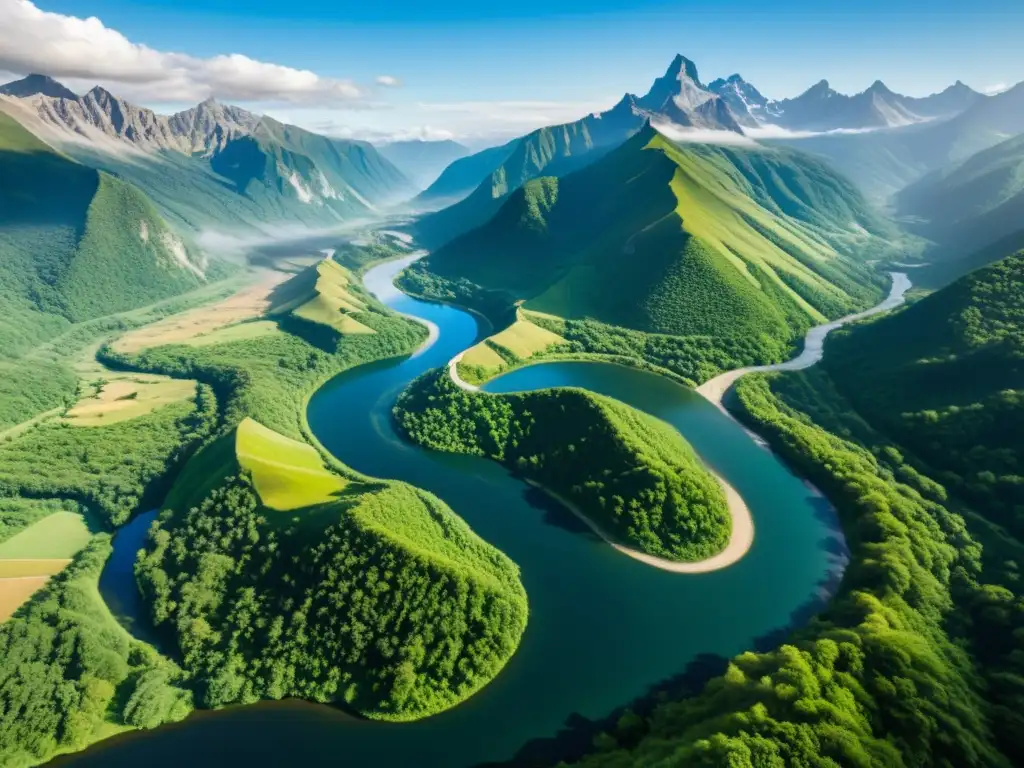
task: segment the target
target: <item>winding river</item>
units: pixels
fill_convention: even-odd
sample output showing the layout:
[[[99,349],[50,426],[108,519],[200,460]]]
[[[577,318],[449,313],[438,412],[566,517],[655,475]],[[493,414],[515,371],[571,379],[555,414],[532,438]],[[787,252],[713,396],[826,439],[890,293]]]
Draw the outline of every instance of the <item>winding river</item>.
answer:
[[[418,374],[446,363],[485,333],[474,316],[459,309],[416,301],[393,288],[392,279],[415,256],[377,266],[366,274],[366,286],[394,309],[434,324],[438,331],[430,346],[409,358],[366,365],[340,375],[321,388],[309,403],[308,420],[318,439],[344,463],[365,474],[404,480],[439,495],[484,538],[519,564],[530,603],[530,619],[520,647],[503,672],[476,696],[450,711],[410,724],[387,724],[354,719],[333,708],[296,701],[274,702],[194,714],[182,723],[116,737],[55,762],[80,766],[114,766],[333,765],[382,768],[465,768],[491,762],[547,756],[553,737],[561,735],[560,748],[591,741],[585,724],[660,688],[692,684],[722,670],[725,658],[751,648],[777,644],[784,631],[808,619],[834,590],[847,560],[845,545],[832,508],[720,409],[699,394],[654,374],[603,363],[557,362],[521,368],[491,382],[484,388],[494,392],[572,385],[607,394],[669,422],[682,432],[704,459],[745,497],[755,521],[756,533],[751,551],[732,568],[696,575],[680,575],[650,567],[614,551],[571,514],[490,460],[433,453],[407,444],[393,430],[389,412],[398,393]]]

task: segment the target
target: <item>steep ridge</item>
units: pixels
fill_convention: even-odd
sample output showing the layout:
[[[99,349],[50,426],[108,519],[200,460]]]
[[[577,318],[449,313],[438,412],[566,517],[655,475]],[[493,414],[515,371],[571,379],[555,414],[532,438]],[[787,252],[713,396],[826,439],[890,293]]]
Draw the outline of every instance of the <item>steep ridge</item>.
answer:
[[[585,169],[559,179],[548,177],[532,180],[511,195],[489,223],[438,250],[408,272],[402,285],[429,294],[432,280],[468,285],[502,296],[506,306],[525,299],[527,309],[565,318],[589,318],[650,333],[756,339],[770,357],[779,357],[793,339],[811,325],[872,303],[882,291],[868,267],[846,254],[882,246],[875,236],[891,232],[850,185],[812,157],[788,151],[674,144],[648,125],[631,139]]]
[[[464,200],[418,221],[416,227],[418,238],[430,247],[438,246],[486,222],[497,210],[506,196],[526,182],[542,175],[563,176],[599,159],[604,152],[620,144],[637,131],[650,119],[666,121],[687,128],[717,130],[742,133],[742,129],[724,100],[701,84],[695,63],[677,54],[664,75],[654,82],[647,94],[640,98],[628,93],[610,110],[589,115],[575,122],[539,129],[518,140],[507,156],[488,174]],[[468,168],[469,157],[460,162]]]
[[[0,97],[0,108],[45,141],[83,163],[127,179],[147,193],[167,217],[196,230],[209,226],[263,225],[286,219],[312,225],[325,225],[372,213],[379,207],[411,196],[415,187],[368,143],[328,138],[210,99],[186,111],[168,117],[130,103],[97,86],[81,97],[51,85],[54,81],[28,78],[5,87],[10,95]]]

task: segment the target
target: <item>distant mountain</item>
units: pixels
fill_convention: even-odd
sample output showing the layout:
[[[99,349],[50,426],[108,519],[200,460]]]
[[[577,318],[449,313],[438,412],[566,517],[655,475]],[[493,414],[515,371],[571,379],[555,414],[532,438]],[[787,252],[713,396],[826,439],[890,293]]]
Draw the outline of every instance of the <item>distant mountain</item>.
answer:
[[[435,246],[486,222],[497,210],[505,197],[526,182],[542,175],[562,176],[600,158],[603,153],[623,142],[650,120],[669,122],[684,128],[742,133],[742,129],[725,101],[702,85],[695,63],[677,54],[662,77],[658,78],[643,97],[626,93],[610,110],[589,115],[575,122],[539,129],[517,140],[507,155],[476,187],[466,198],[445,209],[425,217],[417,223],[417,234],[424,243]],[[475,156],[459,161],[465,169]]]
[[[707,87],[724,99],[741,124],[747,127],[774,125],[796,131],[813,131],[860,130],[898,127],[957,115],[986,97],[959,81],[942,92],[923,98],[908,97],[893,92],[879,80],[863,92],[849,97],[836,91],[823,79],[798,97],[777,101],[768,99],[737,73],[728,78],[714,81]]]
[[[437,141],[410,140],[392,142],[376,145],[378,152],[395,166],[420,189],[425,189],[435,182],[443,170],[455,161],[470,154],[470,150],[457,142],[450,140]]]
[[[0,87],[0,94],[22,98],[37,95],[41,95],[58,99],[62,98],[77,99],[77,95],[52,78],[38,74],[31,74],[20,80],[11,82]]]
[[[429,187],[411,202],[414,207],[425,210],[435,210],[463,199],[479,185],[481,179],[495,171],[508,157],[519,143],[519,138],[502,145],[485,149],[452,162]]]
[[[813,157],[792,151],[692,144],[676,145],[648,124],[628,140],[584,168],[559,178],[545,176],[529,181],[507,195],[491,220],[431,254],[417,269],[444,280],[465,281],[505,294],[509,304],[525,299],[525,308],[567,318],[589,318],[646,332],[738,339],[776,357],[808,326],[874,302],[882,292],[870,268],[850,253],[870,251],[892,232],[850,184]]]
[[[190,228],[266,225],[282,221],[324,226],[375,212],[378,208],[412,196],[414,186],[368,143],[327,138],[211,99],[181,113],[165,116],[125,101],[98,86],[79,97],[53,81],[37,78],[26,88],[28,78],[5,88],[18,95],[0,96],[0,108],[52,146],[86,164],[128,179],[148,194],[167,216]]]
[[[757,127],[766,123],[771,123],[782,114],[777,101],[766,98],[751,84],[746,82],[739,74],[734,74],[725,79],[718,79],[709,84],[708,89],[721,97],[727,104],[741,125],[745,127]]]
[[[897,213],[924,220],[928,236],[947,246],[971,245],[978,248],[1018,230],[1024,229],[1024,133],[929,175],[901,191],[895,198]]]
[[[880,130],[857,134],[832,134],[802,138],[791,145],[824,156],[836,168],[848,176],[872,199],[882,202],[911,183],[932,172],[963,160],[975,153],[1024,132],[1024,83],[1005,92],[992,96],[973,99],[971,106],[955,117],[902,127],[898,130]],[[944,104],[941,100],[932,104]]]

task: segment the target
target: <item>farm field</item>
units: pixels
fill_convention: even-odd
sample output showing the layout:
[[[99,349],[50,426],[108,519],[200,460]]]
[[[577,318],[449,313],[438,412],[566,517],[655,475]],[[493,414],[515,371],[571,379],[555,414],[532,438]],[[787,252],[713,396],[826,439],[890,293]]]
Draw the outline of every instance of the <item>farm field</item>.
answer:
[[[58,511],[44,518],[0,544],[0,622],[7,620],[21,605],[46,584],[51,576],[59,572],[71,562],[71,558],[88,543],[91,535],[85,520],[80,514],[68,511]]]
[[[97,393],[82,398],[66,415],[66,421],[76,426],[100,426],[130,419],[150,413],[162,406],[190,399],[196,395],[196,381],[151,376],[131,375],[130,377],[120,376],[99,385]]]

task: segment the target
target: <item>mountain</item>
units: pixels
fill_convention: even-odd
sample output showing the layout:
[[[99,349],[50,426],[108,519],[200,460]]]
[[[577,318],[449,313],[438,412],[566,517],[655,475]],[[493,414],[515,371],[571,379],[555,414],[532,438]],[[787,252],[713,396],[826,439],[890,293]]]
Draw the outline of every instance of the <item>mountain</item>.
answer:
[[[1022,252],[967,275],[896,314],[840,334],[829,341],[824,363],[837,387],[855,407],[890,438],[910,450],[936,470],[946,488],[969,499],[988,518],[1008,527],[1016,536],[1024,534],[1024,485],[1020,482],[1024,471],[1024,324],[1024,256]]]
[[[457,142],[449,140],[437,141],[410,140],[390,142],[376,146],[377,151],[394,165],[420,189],[425,189],[435,182],[445,168],[455,161],[470,154],[470,150]]]
[[[479,185],[481,179],[495,171],[512,153],[520,140],[518,138],[503,145],[488,148],[459,159],[447,166],[435,181],[411,202],[413,206],[422,210],[435,210],[463,199]]]
[[[128,180],[147,193],[167,217],[196,231],[211,226],[265,226],[282,221],[321,226],[371,214],[379,207],[410,197],[414,190],[410,182],[368,143],[331,139],[210,99],[190,109],[167,117],[129,103],[98,86],[81,96],[49,86],[32,92],[16,83],[9,89],[24,95],[0,96],[0,111],[6,112],[47,143],[83,163]]]
[[[50,77],[38,74],[31,74],[20,80],[11,82],[0,87],[0,94],[15,97],[25,97],[40,95],[58,99],[64,98],[73,99],[78,98],[72,91]]]
[[[774,122],[781,114],[778,102],[767,98],[751,84],[746,82],[739,74],[734,74],[725,79],[718,79],[709,84],[708,89],[723,99],[743,127],[757,127],[762,124]]]
[[[867,251],[892,232],[849,183],[811,156],[785,150],[673,143],[648,124],[628,140],[583,169],[565,176],[533,179],[509,194],[491,220],[431,254],[413,270],[421,276],[468,283],[505,294],[507,305],[524,300],[526,309],[567,318],[587,318],[652,333],[745,340],[770,356],[779,356],[808,326],[874,302],[882,292],[870,269],[850,253]]]
[[[428,246],[435,246],[486,222],[497,210],[506,196],[529,180],[543,175],[562,176],[597,160],[603,153],[620,144],[637,131],[649,120],[671,122],[683,128],[724,131],[742,134],[742,129],[724,100],[701,84],[695,63],[678,54],[664,73],[642,98],[626,93],[615,106],[605,112],[592,114],[574,122],[539,129],[517,140],[503,161],[485,176],[468,196],[451,206],[421,219],[417,224],[417,237]],[[459,161],[467,169],[473,156]]]
[[[923,222],[923,233],[940,244],[945,251],[963,252],[982,248],[1015,232],[1024,230],[1024,133],[927,176],[903,190],[894,198],[898,214],[915,218]]]
[[[823,156],[837,169],[854,181],[868,197],[878,201],[885,201],[902,188],[932,172],[963,160],[975,153],[1024,132],[1024,83],[1005,92],[976,99],[968,109],[949,119],[911,125],[895,130],[882,130],[853,134],[832,134],[801,138],[784,142]]]

